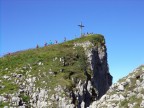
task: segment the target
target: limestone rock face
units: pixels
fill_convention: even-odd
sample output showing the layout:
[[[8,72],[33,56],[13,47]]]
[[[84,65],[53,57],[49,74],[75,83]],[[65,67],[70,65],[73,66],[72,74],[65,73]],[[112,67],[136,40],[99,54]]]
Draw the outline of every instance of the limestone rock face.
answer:
[[[88,58],[90,59],[90,64],[92,68],[93,72],[92,82],[95,88],[97,88],[99,95],[98,93],[98,98],[99,98],[106,93],[106,92],[111,85],[112,83],[112,77],[109,72],[107,61],[107,55],[105,46],[100,46],[97,48],[95,47],[91,49],[91,51],[89,55],[92,55]]]
[[[107,56],[106,47],[104,46],[95,46],[91,43],[89,42],[85,42],[87,43],[78,43],[74,45],[77,46],[81,46],[85,49],[85,53],[88,59],[89,65],[93,73],[91,75],[86,72],[85,76],[86,74],[87,79],[84,84],[78,85],[77,84],[77,88],[81,91],[78,92],[79,96],[79,100],[78,100],[82,105],[80,106],[84,106],[83,102],[85,103],[85,107],[88,107],[92,101],[97,100],[103,96],[109,88],[111,86],[112,82],[112,77],[109,72],[107,60]],[[92,46],[94,46],[90,48],[90,49],[87,47]]]

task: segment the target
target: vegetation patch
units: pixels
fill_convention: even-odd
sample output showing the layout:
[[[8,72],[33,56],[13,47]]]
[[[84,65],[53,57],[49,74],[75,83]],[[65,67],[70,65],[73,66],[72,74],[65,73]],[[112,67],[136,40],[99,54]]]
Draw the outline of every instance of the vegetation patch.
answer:
[[[9,106],[9,103],[7,102],[0,102],[0,108],[4,108],[4,106]]]
[[[0,58],[0,85],[4,85],[4,88],[0,88],[0,94],[1,96],[4,92],[5,93],[15,94],[18,90],[21,84],[23,84],[24,80],[27,78],[32,77],[36,77],[36,81],[34,82],[35,86],[35,87],[51,89],[53,91],[49,91],[49,94],[53,94],[55,93],[54,88],[59,85],[64,88],[66,87],[66,88],[70,90],[75,86],[77,81],[80,80],[85,81],[86,77],[86,71],[88,74],[92,74],[87,62],[87,58],[84,51],[83,47],[74,47],[74,43],[92,42],[95,46],[105,44],[104,38],[103,36],[99,34],[94,34],[96,35],[90,35],[73,40],[65,42],[65,43],[58,44],[41,47],[34,49],[30,49],[23,51],[16,52],[9,55],[6,55]],[[30,99],[30,97],[29,96],[25,94],[21,94],[20,96],[24,102],[28,103]],[[2,107],[6,105],[8,103],[0,103],[0,107]],[[5,75],[10,77],[10,79],[9,80],[2,77]],[[12,74],[16,74],[16,75],[20,74],[22,76],[20,77],[19,77]],[[16,84],[15,80],[19,80],[19,84]],[[74,81],[71,80],[73,79]]]

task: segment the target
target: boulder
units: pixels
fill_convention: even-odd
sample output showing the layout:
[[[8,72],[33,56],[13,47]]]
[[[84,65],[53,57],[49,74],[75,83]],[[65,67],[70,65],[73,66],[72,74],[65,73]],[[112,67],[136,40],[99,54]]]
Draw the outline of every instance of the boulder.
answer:
[[[144,108],[144,101],[143,99],[140,105],[141,108]]]
[[[141,83],[140,82],[140,80],[136,80],[136,84],[138,87]]]
[[[118,87],[118,91],[124,91],[124,86],[120,84]]]

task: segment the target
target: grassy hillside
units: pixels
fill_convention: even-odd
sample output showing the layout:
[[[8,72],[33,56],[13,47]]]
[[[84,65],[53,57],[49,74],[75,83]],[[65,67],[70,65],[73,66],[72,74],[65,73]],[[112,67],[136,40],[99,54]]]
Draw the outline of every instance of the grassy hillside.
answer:
[[[96,45],[104,44],[104,37],[101,35],[97,34],[95,35],[90,35],[63,43],[59,44],[51,45],[45,47],[34,49],[29,49],[24,51],[20,51],[12,54],[10,55],[4,55],[6,56],[0,58],[0,95],[4,94],[5,93],[12,93],[16,92],[20,88],[19,87],[16,83],[16,79],[15,74],[18,74],[23,76],[26,78],[30,76],[35,77],[38,79],[35,83],[36,87],[42,87],[49,88],[53,89],[55,86],[60,85],[64,87],[66,86],[70,89],[73,85],[73,82],[69,79],[74,78],[74,81],[78,80],[76,79],[78,78],[82,80],[85,79],[85,74],[84,76],[83,70],[87,65],[86,58],[84,53],[84,49],[81,47],[75,47],[74,49],[74,43],[80,43],[84,42],[89,41]],[[20,79],[19,83],[24,83],[22,82],[26,79]],[[88,68],[86,69],[90,72]],[[42,83],[42,82],[46,82],[47,83]]]

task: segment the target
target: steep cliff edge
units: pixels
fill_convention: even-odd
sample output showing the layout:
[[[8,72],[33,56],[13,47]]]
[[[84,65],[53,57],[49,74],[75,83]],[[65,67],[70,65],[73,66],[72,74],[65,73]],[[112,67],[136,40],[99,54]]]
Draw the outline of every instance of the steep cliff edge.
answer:
[[[23,107],[44,108],[84,108],[89,106],[92,102],[97,100],[107,92],[112,83],[112,77],[109,72],[107,60],[107,55],[104,36],[100,35],[96,34],[97,35],[90,35],[60,44],[50,45],[42,48],[32,49],[25,51],[23,51],[9,55],[0,58],[0,107],[8,106],[9,107]]]

